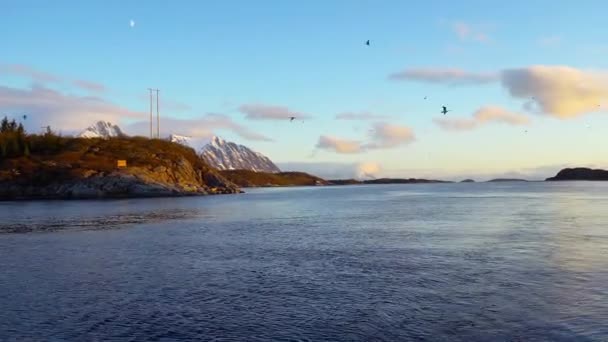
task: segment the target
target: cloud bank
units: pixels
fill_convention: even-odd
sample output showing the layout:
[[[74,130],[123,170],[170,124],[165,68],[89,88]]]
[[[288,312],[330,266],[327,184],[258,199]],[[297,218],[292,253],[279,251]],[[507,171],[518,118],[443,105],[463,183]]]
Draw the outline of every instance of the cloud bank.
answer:
[[[18,64],[0,64],[0,75],[12,75],[29,79],[37,83],[45,84],[48,83],[67,83],[86,91],[98,93],[106,91],[106,87],[102,84],[90,81],[77,79],[71,80],[53,74],[38,70],[29,66]]]
[[[561,119],[573,118],[591,112],[606,110],[601,106],[608,101],[608,71],[602,70],[584,70],[566,66],[533,65],[528,67],[505,69],[497,73],[486,73],[470,72],[458,69],[410,69],[388,75],[391,80],[412,81],[452,85],[467,85],[499,82],[512,98],[527,100],[524,108],[531,108],[530,103],[534,103],[541,113]]]
[[[512,112],[497,106],[484,106],[474,112],[471,118],[435,118],[433,121],[440,127],[445,130],[454,131],[462,131],[471,130],[490,123],[500,123],[512,125],[527,125],[530,121],[528,117],[518,113]]]
[[[380,178],[383,171],[381,165],[375,162],[367,161],[360,161],[362,162],[349,163],[327,162],[291,162],[279,163],[277,164],[281,170],[288,171],[297,171],[306,172],[328,180],[333,179],[351,179],[349,178],[359,179]]]
[[[336,115],[335,119],[340,120],[379,120],[386,119],[389,117],[387,116],[374,114],[369,112],[345,112]]]
[[[131,110],[98,97],[69,95],[41,86],[33,86],[28,89],[22,89],[0,86],[0,111],[7,113],[12,113],[16,116],[27,115],[26,127],[38,131],[40,127],[49,125],[65,132],[76,132],[99,120],[118,122],[122,119],[136,119],[144,117],[144,113]]]
[[[345,139],[337,137],[324,135],[320,136],[315,148],[327,150],[337,153],[348,154],[360,153],[375,149],[383,149],[392,148],[410,143],[415,140],[415,136],[411,128],[400,125],[385,123],[375,123],[369,131],[369,141],[365,143],[362,141]]]
[[[245,114],[245,118],[253,120],[286,120],[292,117],[299,119],[308,119],[312,117],[307,114],[291,110],[288,107],[271,105],[259,104],[244,104],[239,107],[239,111]]]
[[[361,142],[355,140],[351,140],[335,137],[333,136],[321,135],[315,147],[319,149],[323,149],[332,151],[338,153],[344,154],[348,154],[359,153],[363,151],[363,146],[362,148]]]
[[[215,135],[215,130],[227,130],[232,131],[244,139],[258,141],[272,141],[272,139],[249,129],[242,125],[235,122],[228,116],[221,114],[209,113],[200,117],[192,119],[161,118],[160,127],[162,136],[167,136],[170,134],[176,134],[199,138],[207,139]],[[149,135],[149,120],[140,120],[124,127],[127,133],[145,136]]]
[[[430,68],[413,68],[391,74],[387,77],[391,80],[400,81],[415,81],[432,83],[454,85],[486,84],[497,81],[499,75],[494,73],[470,72],[454,68],[440,68],[436,69]]]
[[[533,101],[543,113],[562,119],[573,118],[589,112],[601,110],[601,104],[608,99],[608,73],[604,71],[586,71],[566,66],[549,66],[537,65],[524,68],[506,69],[501,74],[501,84],[509,93],[514,98],[524,99]]]
[[[370,149],[385,148],[390,148],[410,143],[416,139],[411,128],[404,126],[394,124],[382,123],[374,124],[370,131],[371,141],[365,147]]]

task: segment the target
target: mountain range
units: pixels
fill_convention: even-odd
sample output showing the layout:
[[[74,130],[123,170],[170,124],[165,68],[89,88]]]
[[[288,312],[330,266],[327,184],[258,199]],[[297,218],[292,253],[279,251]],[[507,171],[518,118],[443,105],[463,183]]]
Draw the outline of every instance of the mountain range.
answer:
[[[245,146],[226,141],[220,137],[214,136],[209,143],[204,146],[200,151],[200,155],[209,165],[214,167],[219,170],[247,170],[259,172],[277,173],[281,171],[269,158],[258,152],[252,150]]]
[[[87,138],[102,138],[106,139],[112,137],[124,137],[126,136],[123,132],[118,126],[111,123],[107,121],[99,121],[94,124],[90,126],[78,135],[78,137]]]
[[[206,144],[197,152],[204,161],[211,166],[219,170],[246,170],[258,172],[277,173],[281,171],[268,157],[245,146],[227,141],[217,136],[213,136],[208,144]],[[77,136],[85,138],[97,138],[124,137],[126,136],[118,126],[106,121],[98,121],[83,131]],[[166,140],[197,149],[192,144],[192,139],[187,136],[172,134]]]

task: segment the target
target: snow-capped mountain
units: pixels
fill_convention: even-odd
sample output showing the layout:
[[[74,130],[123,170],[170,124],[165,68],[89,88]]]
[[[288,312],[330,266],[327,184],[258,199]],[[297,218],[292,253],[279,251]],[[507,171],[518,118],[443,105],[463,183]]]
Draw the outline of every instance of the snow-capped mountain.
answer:
[[[89,138],[102,138],[106,139],[112,137],[121,137],[126,136],[118,126],[106,121],[99,121],[94,124],[86,129],[78,135],[78,137]]]
[[[185,146],[191,147],[190,142],[191,138],[189,137],[175,134],[171,134],[169,137],[169,141],[181,144]]]
[[[214,136],[209,143],[202,148],[200,155],[208,164],[220,170],[234,170],[239,169],[250,170],[258,172],[272,172],[270,173],[280,172],[280,169],[267,157],[260,153],[253,151],[245,146],[226,141],[219,137]]]

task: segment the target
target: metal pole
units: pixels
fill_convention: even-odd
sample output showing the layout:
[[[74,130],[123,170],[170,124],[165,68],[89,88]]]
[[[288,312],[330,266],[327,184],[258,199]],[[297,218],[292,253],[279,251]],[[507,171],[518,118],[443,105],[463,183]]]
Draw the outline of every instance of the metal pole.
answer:
[[[152,89],[150,88],[148,88],[150,95],[150,139],[152,139],[153,135],[153,124],[152,107]]]
[[[157,102],[156,106],[157,112],[157,138],[161,139],[160,138],[160,132],[159,115],[159,89],[156,89],[157,94],[156,97]]]

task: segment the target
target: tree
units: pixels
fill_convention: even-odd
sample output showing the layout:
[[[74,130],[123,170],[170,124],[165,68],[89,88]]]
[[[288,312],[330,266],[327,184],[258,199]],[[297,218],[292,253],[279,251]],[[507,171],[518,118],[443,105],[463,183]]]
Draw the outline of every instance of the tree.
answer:
[[[8,131],[9,125],[8,118],[5,116],[2,120],[0,124],[0,133],[4,133]]]
[[[11,132],[15,132],[17,129],[17,124],[15,120],[14,119],[9,122],[9,131]]]

